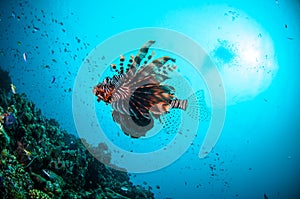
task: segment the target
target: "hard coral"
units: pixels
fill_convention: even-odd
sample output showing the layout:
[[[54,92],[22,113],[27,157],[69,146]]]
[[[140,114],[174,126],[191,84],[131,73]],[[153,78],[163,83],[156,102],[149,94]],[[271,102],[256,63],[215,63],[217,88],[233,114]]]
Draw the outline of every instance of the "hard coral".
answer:
[[[0,148],[2,152],[0,155],[0,187],[1,193],[6,198],[52,198],[56,199],[67,198],[94,198],[98,197],[107,198],[111,197],[120,198],[140,198],[149,199],[154,198],[153,194],[142,187],[134,186],[130,181],[128,174],[108,167],[97,160],[93,157],[78,138],[61,129],[57,121],[53,119],[49,120],[41,116],[41,111],[36,108],[32,102],[27,102],[25,94],[9,94],[0,87],[0,113],[3,117],[0,117]],[[97,147],[92,147],[88,149],[94,151],[106,149],[105,145],[101,144]],[[13,128],[7,128],[3,126],[6,119],[10,126],[15,118],[16,122]],[[103,157],[98,157],[110,161],[110,153],[105,153]],[[4,113],[13,115],[4,116]]]
[[[33,189],[29,191],[29,197],[33,199],[38,199],[36,198],[41,199],[51,199],[47,194],[41,191],[36,189]]]
[[[29,174],[24,170],[23,166],[19,163],[14,155],[10,154],[9,150],[5,149],[1,151],[0,160],[1,158],[0,167],[0,176],[2,176],[2,184],[5,188],[5,190],[1,193],[8,198],[21,198],[19,197],[23,195],[22,199],[23,198],[27,198],[25,197],[28,191],[33,188],[33,182],[30,178]]]
[[[16,119],[13,113],[5,113],[4,116],[4,126],[9,129],[14,126],[15,122],[16,124]]]

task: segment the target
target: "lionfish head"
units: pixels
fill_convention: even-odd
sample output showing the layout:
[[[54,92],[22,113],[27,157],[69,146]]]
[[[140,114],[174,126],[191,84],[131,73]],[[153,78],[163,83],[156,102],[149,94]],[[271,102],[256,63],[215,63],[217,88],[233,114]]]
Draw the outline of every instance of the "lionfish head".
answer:
[[[93,93],[98,97],[97,101],[100,102],[102,100],[107,103],[111,103],[112,95],[114,91],[115,87],[110,83],[109,78],[105,78],[103,82],[96,85],[93,89]]]

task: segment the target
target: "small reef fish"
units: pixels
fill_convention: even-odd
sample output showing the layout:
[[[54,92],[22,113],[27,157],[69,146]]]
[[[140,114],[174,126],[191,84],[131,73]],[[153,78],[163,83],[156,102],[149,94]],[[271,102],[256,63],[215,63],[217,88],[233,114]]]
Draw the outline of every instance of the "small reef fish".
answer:
[[[16,18],[16,14],[13,12],[12,11],[11,16],[14,18]]]
[[[27,151],[29,150],[24,149],[23,150],[27,156],[31,156],[31,152]]]
[[[124,186],[123,187],[122,185],[121,190],[126,191],[128,191],[128,188]]]
[[[23,54],[23,58],[26,63],[27,61],[27,56],[25,52]]]
[[[11,83],[10,86],[11,86],[11,90],[13,94],[16,94],[16,86],[15,85]]]
[[[53,84],[54,83],[56,79],[55,76],[52,76],[51,84],[52,83]]]

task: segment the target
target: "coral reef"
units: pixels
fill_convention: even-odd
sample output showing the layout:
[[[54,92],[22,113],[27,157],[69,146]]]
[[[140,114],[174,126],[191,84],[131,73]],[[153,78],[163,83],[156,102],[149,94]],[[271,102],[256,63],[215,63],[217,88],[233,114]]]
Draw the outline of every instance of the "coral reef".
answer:
[[[81,140],[61,129],[57,121],[43,117],[40,110],[35,107],[34,103],[28,101],[25,94],[12,93],[6,86],[5,88],[0,88],[0,184],[0,195],[4,198],[104,198],[118,198],[122,199],[135,198],[154,198],[153,193],[141,186],[134,186],[130,181],[127,173],[109,168],[94,158],[83,145]],[[11,82],[4,82],[8,84]]]

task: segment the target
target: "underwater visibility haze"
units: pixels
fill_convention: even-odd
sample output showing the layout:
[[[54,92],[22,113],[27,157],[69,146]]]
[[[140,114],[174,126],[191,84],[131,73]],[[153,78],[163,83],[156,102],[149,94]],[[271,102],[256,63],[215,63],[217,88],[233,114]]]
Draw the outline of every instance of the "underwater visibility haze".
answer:
[[[299,88],[300,2],[296,0],[240,1],[236,0],[190,1],[153,1],[145,3],[140,1],[73,1],[1,0],[0,5],[0,156],[0,189],[2,198],[125,198],[191,199],[236,198],[247,199],[258,198],[271,199],[300,198],[300,139]]]

